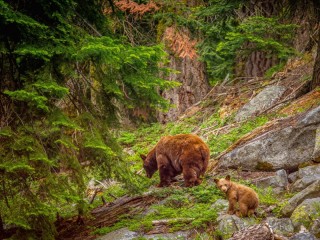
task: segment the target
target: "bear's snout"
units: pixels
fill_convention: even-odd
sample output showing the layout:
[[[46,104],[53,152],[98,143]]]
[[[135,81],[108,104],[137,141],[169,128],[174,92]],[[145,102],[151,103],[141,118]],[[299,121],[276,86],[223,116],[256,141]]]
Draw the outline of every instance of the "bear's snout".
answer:
[[[228,187],[226,186],[222,186],[221,189],[221,191],[226,192],[228,191]]]

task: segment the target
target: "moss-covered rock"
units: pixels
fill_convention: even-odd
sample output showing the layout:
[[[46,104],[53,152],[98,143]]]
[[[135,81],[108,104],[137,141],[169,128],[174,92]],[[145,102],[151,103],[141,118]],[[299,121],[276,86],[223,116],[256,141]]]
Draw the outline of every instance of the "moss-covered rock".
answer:
[[[227,239],[231,237],[233,233],[239,230],[252,225],[256,224],[256,220],[253,218],[240,218],[235,215],[223,215],[219,217],[218,217],[217,221],[218,221],[217,233],[219,234],[222,239]]]
[[[290,218],[295,228],[297,229],[302,225],[303,225],[308,228],[310,228],[315,220],[320,217],[320,197],[318,198],[306,199],[294,210]]]

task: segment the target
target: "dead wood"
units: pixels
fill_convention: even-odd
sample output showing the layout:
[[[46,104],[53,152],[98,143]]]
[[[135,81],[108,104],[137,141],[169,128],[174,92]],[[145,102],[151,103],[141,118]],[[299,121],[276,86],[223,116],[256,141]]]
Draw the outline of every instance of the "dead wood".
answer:
[[[240,230],[240,231],[234,233],[230,239],[228,240],[274,240],[274,234],[271,228],[267,223],[263,223],[263,224],[254,225]]]
[[[129,215],[129,216],[142,211],[157,200],[155,197],[149,194],[150,195],[134,196],[125,196],[118,199],[111,203],[108,203],[91,211],[91,213],[83,219],[84,221],[84,225],[79,225],[76,220],[76,218],[70,219],[58,224],[57,229],[59,234],[57,239],[91,240],[97,237],[91,234],[91,232],[94,229],[111,226],[119,220],[119,218],[125,214]]]

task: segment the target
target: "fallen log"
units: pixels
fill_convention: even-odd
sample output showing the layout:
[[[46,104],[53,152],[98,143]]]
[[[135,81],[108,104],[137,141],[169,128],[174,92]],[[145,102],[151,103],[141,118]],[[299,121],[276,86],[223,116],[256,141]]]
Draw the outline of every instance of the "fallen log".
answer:
[[[69,239],[78,240],[89,240],[94,239],[97,237],[91,234],[94,229],[111,226],[118,221],[121,216],[125,214],[132,215],[138,212],[142,211],[156,201],[157,199],[149,193],[149,195],[135,196],[124,196],[112,202],[92,210],[90,214],[84,218],[84,225],[79,225],[76,220],[76,218],[65,220],[59,223],[57,227],[58,235],[57,239],[65,240]]]
[[[274,234],[271,228],[268,223],[264,223],[262,224],[254,225],[240,230],[240,231],[234,233],[231,238],[228,239],[231,240],[274,240]]]

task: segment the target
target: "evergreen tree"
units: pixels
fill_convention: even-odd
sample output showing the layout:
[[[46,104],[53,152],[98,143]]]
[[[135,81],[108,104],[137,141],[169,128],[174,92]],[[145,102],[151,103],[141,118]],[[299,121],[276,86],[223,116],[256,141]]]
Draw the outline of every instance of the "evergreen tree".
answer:
[[[117,39],[113,34],[108,24],[110,20],[103,13],[103,3],[98,1],[57,0],[53,1],[6,1],[0,0],[0,157],[0,238],[13,234],[17,238],[22,235],[26,238],[41,239],[54,239],[56,232],[54,225],[56,214],[67,210],[75,203],[80,214],[85,210],[84,191],[87,172],[106,178],[116,178],[134,188],[135,181],[127,169],[126,163],[121,159],[121,152],[109,128],[116,125],[118,106],[133,108],[138,105],[159,109],[168,107],[168,103],[157,94],[159,90],[175,86],[175,82],[169,82],[159,78],[161,70],[165,76],[166,69],[159,68],[159,64],[166,58],[161,46],[132,46],[123,39]],[[3,224],[11,227],[12,232],[4,229]]]

